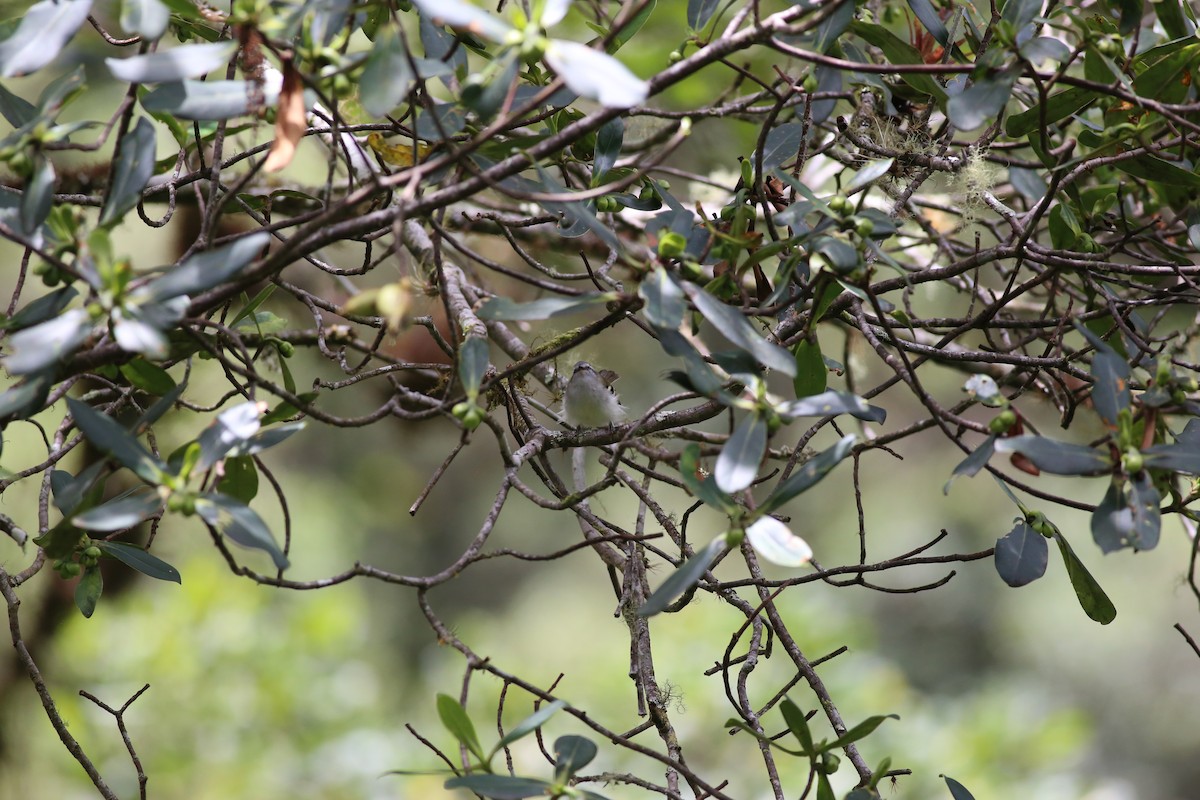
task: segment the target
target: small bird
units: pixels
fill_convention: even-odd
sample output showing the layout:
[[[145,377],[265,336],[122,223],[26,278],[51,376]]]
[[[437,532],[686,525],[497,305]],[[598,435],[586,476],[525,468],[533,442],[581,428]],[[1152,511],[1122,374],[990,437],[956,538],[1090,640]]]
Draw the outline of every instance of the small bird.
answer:
[[[625,418],[626,410],[619,400],[611,385],[618,377],[616,373],[609,370],[595,370],[589,363],[581,361],[576,364],[566,389],[563,408],[568,423],[577,427],[601,427],[611,425]]]

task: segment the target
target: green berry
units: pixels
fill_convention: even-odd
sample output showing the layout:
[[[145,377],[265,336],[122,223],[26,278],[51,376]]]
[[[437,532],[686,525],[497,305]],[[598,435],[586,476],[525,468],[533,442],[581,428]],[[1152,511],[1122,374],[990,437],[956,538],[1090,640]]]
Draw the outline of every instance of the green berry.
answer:
[[[667,231],[660,239],[658,243],[657,251],[660,258],[677,258],[683,255],[686,250],[687,244],[687,239],[681,234],[675,231]]]

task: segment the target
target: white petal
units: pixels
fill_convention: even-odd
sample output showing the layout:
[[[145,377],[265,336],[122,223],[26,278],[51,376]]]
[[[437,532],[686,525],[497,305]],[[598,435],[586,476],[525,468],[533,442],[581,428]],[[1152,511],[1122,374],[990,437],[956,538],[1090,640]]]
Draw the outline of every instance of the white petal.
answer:
[[[540,24],[544,29],[557,24],[565,17],[571,4],[571,0],[545,0],[545,6],[540,20]]]
[[[782,566],[799,567],[808,564],[814,554],[804,539],[792,533],[785,524],[770,516],[764,516],[755,522],[746,529],[746,535],[753,547],[766,559]]]
[[[438,24],[444,24],[495,41],[502,41],[513,28],[499,18],[463,0],[414,0],[422,15]]]

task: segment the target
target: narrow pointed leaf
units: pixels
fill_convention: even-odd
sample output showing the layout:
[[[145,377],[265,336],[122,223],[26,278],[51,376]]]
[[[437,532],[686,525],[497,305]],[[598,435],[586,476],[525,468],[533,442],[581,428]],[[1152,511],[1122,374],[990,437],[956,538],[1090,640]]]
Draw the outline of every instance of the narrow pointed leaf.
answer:
[[[261,87],[248,80],[216,80],[212,81],[184,80],[176,82],[164,83],[140,99],[143,107],[148,112],[170,114],[180,119],[200,121],[220,121],[252,113],[275,104],[278,96],[278,85]]]
[[[596,141],[594,159],[592,167],[592,186],[598,186],[604,177],[615,165],[620,153],[624,136],[624,122],[619,116],[603,124],[596,134]]]
[[[643,103],[649,94],[649,84],[635,75],[617,59],[602,51],[593,49],[581,43],[557,39],[551,41],[545,52],[546,63],[560,76],[571,90],[580,96],[594,100],[607,107],[614,108],[629,108]]]
[[[289,562],[275,541],[265,523],[253,509],[232,497],[218,493],[209,493],[196,500],[196,512],[208,523],[230,540],[244,547],[266,551],[270,555],[277,569],[282,570],[288,568]]]
[[[86,20],[91,9],[93,0],[43,0],[27,8],[18,28],[12,36],[0,43],[0,77],[8,78],[33,72],[52,62]]]
[[[590,310],[599,307],[614,299],[613,295],[606,293],[594,293],[571,298],[549,297],[523,303],[513,301],[506,297],[490,297],[480,308],[477,313],[480,318],[486,320],[517,321],[528,321],[548,319],[553,317]]]
[[[741,312],[727,305],[694,284],[688,283],[683,285],[684,290],[698,310],[726,339],[752,355],[763,365],[781,372],[791,377],[795,377],[796,367],[794,358],[786,349],[765,340]]]
[[[683,293],[679,286],[662,267],[658,267],[645,278],[639,286],[638,293],[644,302],[643,313],[651,324],[658,328],[673,330],[678,329],[683,322],[686,306]]]
[[[74,286],[65,286],[55,291],[44,295],[29,303],[4,323],[2,327],[12,331],[20,330],[59,316],[64,312],[71,301],[80,294]]]
[[[669,606],[673,601],[699,582],[703,575],[727,547],[727,540],[725,536],[719,536],[685,562],[671,574],[636,612],[643,617],[649,617],[658,614]]]
[[[229,280],[254,260],[270,239],[270,233],[260,231],[238,239],[228,245],[190,257],[138,291],[139,296],[151,301],[161,301],[180,296],[192,296]]]
[[[959,782],[947,776],[943,775],[942,777],[946,783],[951,793],[953,800],[975,800],[974,796]]]
[[[1044,576],[1048,561],[1048,544],[1044,536],[1034,530],[1023,520],[1018,520],[1013,530],[998,540],[995,547],[994,562],[996,569],[1000,576],[1009,586],[1016,587],[1023,586]]]
[[[972,477],[982,470],[986,465],[995,451],[996,435],[989,435],[979,446],[976,450],[972,452],[961,462],[955,467],[950,478],[943,487],[944,494],[948,494],[951,485],[956,477],[963,476]]]
[[[190,78],[197,78],[220,69],[222,73],[237,48],[237,43],[230,40],[210,43],[189,44],[158,52],[121,59],[107,58],[105,62],[111,74],[118,80],[134,83],[154,83],[175,82]]]
[[[948,100],[947,105],[947,115],[955,126],[964,131],[974,130],[986,124],[994,123],[1000,116],[1012,95],[1013,86],[1020,74],[1018,69],[1010,69],[997,74],[978,77],[974,84]]]
[[[265,409],[265,404],[254,402],[246,402],[233,407],[221,413],[216,420],[207,427],[197,439],[201,448],[201,456],[195,466],[196,472],[204,472],[213,466],[237,445],[246,441],[259,432],[261,424],[261,416]]]
[[[163,560],[139,547],[119,542],[96,541],[96,546],[106,554],[149,577],[170,582],[181,583],[181,576],[177,569]]]
[[[12,375],[23,375],[42,371],[73,353],[91,334],[93,326],[86,311],[82,309],[73,309],[57,317],[17,332],[7,338],[6,347],[8,353],[3,359],[3,367]]]
[[[19,216],[22,231],[26,237],[34,237],[49,214],[52,204],[56,177],[53,163],[43,156],[38,159],[38,164],[22,195]]]
[[[834,445],[808,461],[777,486],[768,498],[761,504],[760,509],[763,513],[770,513],[810,488],[821,480],[850,453],[857,439],[856,435],[846,435]]]
[[[486,339],[478,336],[470,336],[465,339],[459,350],[459,377],[468,396],[473,398],[478,395],[483,379],[489,365],[489,356],[488,343]]]
[[[789,420],[802,416],[831,416],[846,413],[863,420],[880,423],[886,420],[886,410],[869,404],[864,399],[848,392],[827,391],[817,395],[809,396],[775,406],[775,411],[782,417]]]
[[[414,85],[415,77],[404,49],[404,45],[396,34],[389,28],[376,38],[363,70],[360,92],[362,106],[371,116],[380,117],[390,112],[400,104]]]
[[[1000,452],[1015,452],[1023,455],[1042,471],[1063,475],[1101,475],[1112,471],[1112,462],[1106,454],[1097,449],[1075,444],[1061,442],[1038,436],[1024,435],[1015,437],[998,439],[995,443],[995,449]]]
[[[797,344],[793,352],[796,360],[796,375],[792,382],[797,398],[806,398],[824,393],[827,387],[828,371],[818,342],[814,336],[814,340],[803,339]]]
[[[128,529],[154,516],[162,510],[164,503],[163,499],[156,491],[141,491],[133,494],[117,498],[87,511],[73,518],[71,523],[82,529],[101,532],[112,532]]]
[[[735,493],[751,485],[757,473],[766,449],[767,435],[767,422],[758,412],[752,412],[740,421],[716,461],[714,475],[718,488],[727,493]]]
[[[736,508],[736,504],[730,496],[719,489],[713,476],[701,476],[699,445],[691,442],[682,452],[680,458],[680,471],[684,484],[692,494],[703,502],[717,509],[728,512]]]
[[[120,22],[123,29],[128,32],[137,34],[149,41],[156,40],[165,32],[170,21],[170,9],[159,0],[122,0]]]
[[[718,0],[688,0],[686,12],[686,19],[689,29],[693,31],[699,31],[705,27],[715,12],[719,4]]]
[[[1200,475],[1200,450],[1196,447],[1194,442],[1180,442],[1168,445],[1158,445],[1148,448],[1142,452],[1145,467],[1149,468],[1170,470],[1191,475]]]
[[[804,713],[789,698],[785,698],[781,701],[780,708],[789,729],[799,742],[804,753],[809,754],[814,753],[813,739]]]
[[[822,750],[826,752],[842,748],[866,737],[882,724],[888,718],[899,719],[899,715],[893,714],[873,716],[854,726],[841,736],[826,745]]]
[[[125,428],[108,416],[77,399],[68,396],[67,401],[68,407],[77,427],[96,448],[109,455],[148,483],[158,484],[166,471],[165,465],[146,450]]]
[[[502,41],[512,28],[498,17],[463,0],[415,0],[415,4],[424,16],[439,25],[446,25],[495,41]]]

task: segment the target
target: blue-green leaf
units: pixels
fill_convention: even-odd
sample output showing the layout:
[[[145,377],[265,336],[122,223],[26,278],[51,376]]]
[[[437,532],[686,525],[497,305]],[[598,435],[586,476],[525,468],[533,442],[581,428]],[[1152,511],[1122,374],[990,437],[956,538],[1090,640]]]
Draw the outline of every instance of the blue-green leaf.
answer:
[[[821,480],[850,453],[857,439],[856,435],[846,435],[836,444],[809,460],[778,485],[768,498],[760,506],[760,510],[765,514],[773,511],[810,488]]]
[[[787,162],[796,158],[799,150],[804,140],[804,136],[807,126],[801,123],[787,123],[776,127],[768,133],[763,149],[763,174],[770,174]]]
[[[789,421],[797,417],[806,416],[831,416],[846,413],[863,420],[882,423],[886,418],[886,410],[876,406],[871,406],[862,398],[847,392],[827,391],[821,394],[804,397],[777,405],[773,408],[779,415]]]
[[[1115,480],[1111,483],[1103,499],[1091,516],[1091,530],[1096,543],[1105,554],[1128,547],[1141,550],[1153,549],[1158,543],[1161,525],[1160,496],[1148,474],[1143,472],[1129,479],[1128,489],[1122,481]]]
[[[124,428],[114,420],[83,402],[68,396],[67,404],[76,426],[95,447],[130,469],[147,483],[156,485],[161,482],[166,471],[165,465],[151,454]]]
[[[152,578],[181,584],[181,576],[176,568],[154,555],[139,547],[119,542],[97,541],[96,546],[107,555]]]
[[[175,82],[191,78],[197,78],[216,70],[223,70],[238,47],[235,41],[220,41],[210,43],[190,44],[124,59],[106,58],[105,62],[110,72],[117,80],[133,83],[158,83]]]
[[[155,168],[155,141],[154,126],[142,116],[132,130],[122,137],[113,177],[113,184],[109,189],[100,213],[100,224],[104,225],[119,221],[138,201]]]
[[[423,16],[440,25],[447,25],[495,41],[503,41],[512,28],[496,16],[462,0],[415,0],[415,4]],[[439,56],[431,54],[431,58]]]
[[[11,37],[0,43],[0,77],[8,78],[33,72],[52,62],[88,17],[93,0],[42,0],[27,9],[17,30]]]
[[[799,742],[804,754],[811,754],[815,752],[811,733],[804,713],[789,699],[785,697],[780,703],[780,710],[789,729]]]
[[[640,616],[649,617],[657,614],[664,610],[677,598],[700,581],[703,575],[727,547],[727,538],[723,535],[716,538],[684,563],[665,579],[637,612]]]
[[[944,494],[948,494],[951,485],[956,477],[963,475],[972,477],[983,469],[994,453],[997,436],[989,435],[980,446],[955,467],[950,478],[943,487]]]
[[[72,524],[82,529],[101,532],[109,532],[125,530],[143,522],[160,512],[164,504],[163,498],[156,492],[143,490],[119,497],[101,505],[88,510],[72,519]]]
[[[752,355],[763,365],[792,377],[796,374],[795,360],[787,350],[762,338],[742,313],[724,303],[694,284],[686,283],[682,287],[698,310],[726,339]]]
[[[596,140],[592,170],[591,186],[599,186],[604,176],[614,167],[619,156],[623,144],[624,132],[624,122],[620,117],[616,117],[603,124],[596,133]]]
[[[74,596],[75,602],[79,610],[86,618],[90,618],[93,614],[103,589],[103,582],[99,565],[93,565],[85,568],[84,572],[77,585]]]
[[[209,493],[195,500],[196,511],[206,522],[232,541],[247,548],[263,550],[270,555],[277,569],[284,570],[290,563],[275,541],[265,523],[250,507],[231,497],[218,493]]]
[[[615,299],[615,295],[608,293],[592,293],[573,297],[549,297],[523,303],[501,296],[489,298],[479,309],[477,313],[481,319],[510,321],[527,320],[541,320],[600,307]]]
[[[40,372],[73,353],[91,334],[93,327],[87,312],[82,309],[72,309],[57,317],[17,332],[9,336],[6,344],[9,352],[3,359],[3,366],[11,375],[22,375]]]
[[[947,776],[942,775],[951,793],[953,800],[975,800],[974,796],[959,782]]]
[[[489,351],[487,339],[476,336],[468,336],[459,348],[459,377],[469,398],[474,399],[478,394],[485,374],[489,365]]]
[[[163,84],[141,98],[142,107],[150,113],[165,113],[181,119],[200,121],[220,121],[254,112],[261,106],[270,107],[276,102],[279,90],[268,87],[265,92],[259,85],[247,80],[217,80],[211,81],[185,80]]]
[[[685,447],[680,456],[680,471],[684,484],[693,495],[705,503],[717,509],[728,513],[735,509],[736,505],[731,497],[719,489],[714,478],[710,476],[702,476],[699,462],[700,456],[699,445],[692,443]]]
[[[138,34],[148,41],[157,40],[166,30],[170,20],[170,9],[159,0],[122,0],[120,23],[122,28],[129,32]]]
[[[564,782],[571,778],[594,759],[598,751],[596,744],[585,737],[574,735],[567,735],[558,738],[554,743],[553,748],[555,759],[555,773],[558,780]]]
[[[1044,575],[1048,561],[1048,545],[1045,538],[1022,519],[1018,520],[1012,531],[998,540],[995,547],[994,558],[995,567],[1000,576],[1009,586],[1020,587],[1040,578]]]
[[[679,286],[663,267],[657,267],[639,284],[638,293],[644,302],[643,312],[649,322],[656,327],[672,330],[678,329],[683,322],[686,306],[683,293]]]
[[[794,349],[797,372],[792,384],[797,398],[810,397],[824,393],[827,387],[828,370],[818,341],[815,336],[811,339],[802,339]]]
[[[201,448],[201,455],[195,466],[197,472],[206,471],[224,457],[236,446],[247,441],[260,431],[262,413],[265,411],[265,403],[245,402],[224,411],[201,434],[197,439]]]
[[[541,780],[504,775],[486,774],[479,773],[451,778],[444,783],[446,789],[465,788],[476,794],[491,800],[514,800],[551,794],[552,784]]]
[[[371,116],[380,117],[390,112],[400,104],[412,88],[415,78],[402,42],[389,26],[384,29],[374,42],[363,70],[359,96],[363,107]]]
[[[705,27],[715,12],[719,4],[719,0],[688,0],[686,19],[689,29],[693,31],[699,31]]]
[[[1017,452],[1025,456],[1037,467],[1046,472],[1063,475],[1098,475],[1110,473],[1113,467],[1112,462],[1106,454],[1094,448],[1057,441],[1043,437],[1031,435],[1024,435],[1015,437],[998,439],[995,443],[995,449],[1000,452]]]
[[[751,412],[739,422],[717,459],[714,472],[717,485],[723,492],[734,493],[746,488],[752,484],[757,473],[766,449],[767,437],[767,421],[757,412]]]
[[[579,95],[596,101],[604,106],[612,108],[629,108],[643,103],[649,94],[649,84],[635,75],[618,60],[604,52],[576,42],[554,39],[545,50],[545,62],[563,79],[569,89]]]
[[[161,301],[180,296],[192,296],[227,281],[253,261],[270,240],[270,233],[259,231],[243,237],[227,245],[205,252],[194,255],[137,291],[138,298],[153,301]]]
[[[972,86],[949,98],[947,105],[947,115],[956,127],[964,131],[969,131],[997,121],[1008,101],[1012,96],[1012,88],[1020,74],[1020,69],[1012,68],[995,74],[978,77]]]

